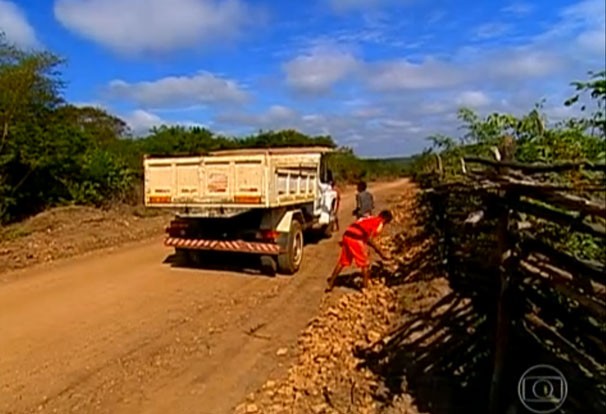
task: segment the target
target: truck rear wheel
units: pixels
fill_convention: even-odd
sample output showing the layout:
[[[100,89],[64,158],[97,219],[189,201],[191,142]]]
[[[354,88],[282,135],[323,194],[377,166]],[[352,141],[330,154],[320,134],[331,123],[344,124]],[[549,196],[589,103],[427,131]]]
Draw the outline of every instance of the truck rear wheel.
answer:
[[[300,268],[303,258],[303,253],[304,243],[302,226],[300,222],[296,220],[292,220],[291,225],[286,248],[287,248],[286,252],[279,255],[277,259],[279,272],[289,275],[295,274]]]
[[[202,261],[202,256],[201,252],[195,250],[178,248],[174,250],[179,263],[185,266],[190,266],[197,267],[201,265]]]
[[[262,273],[268,276],[272,277],[276,276],[277,270],[277,264],[275,258],[271,256],[262,256],[260,257],[261,269]]]

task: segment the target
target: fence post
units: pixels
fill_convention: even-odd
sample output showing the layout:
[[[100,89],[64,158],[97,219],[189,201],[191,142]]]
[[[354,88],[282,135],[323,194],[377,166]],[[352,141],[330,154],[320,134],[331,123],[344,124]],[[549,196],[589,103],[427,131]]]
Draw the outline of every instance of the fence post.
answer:
[[[499,294],[498,301],[493,370],[489,398],[489,414],[499,414],[504,411],[503,390],[503,381],[508,349],[511,326],[511,313],[509,296],[510,290],[510,272],[509,265],[513,252],[509,238],[510,211],[507,201],[510,196],[509,191],[502,191],[498,196],[501,201],[500,206],[500,213],[497,228],[498,261],[499,281]],[[512,142],[505,138],[501,152],[495,150],[495,159],[502,161],[511,161],[513,157]],[[505,175],[509,170],[504,167],[497,167],[497,175]]]

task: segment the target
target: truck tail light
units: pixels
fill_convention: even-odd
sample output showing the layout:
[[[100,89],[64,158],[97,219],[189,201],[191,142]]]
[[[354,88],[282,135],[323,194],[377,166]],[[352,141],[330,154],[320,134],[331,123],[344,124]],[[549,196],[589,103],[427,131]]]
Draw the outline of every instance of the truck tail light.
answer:
[[[261,202],[261,197],[259,196],[235,196],[234,198],[234,202],[238,204],[260,204]]]
[[[151,196],[148,198],[148,202],[151,204],[170,204],[171,202],[171,197],[169,196]]]
[[[187,222],[175,220],[174,220],[170,222],[169,226],[166,227],[165,232],[172,236],[184,236],[188,227],[188,226]]]
[[[274,230],[262,230],[261,233],[261,238],[263,241],[274,242],[275,242],[280,235],[280,233]]]

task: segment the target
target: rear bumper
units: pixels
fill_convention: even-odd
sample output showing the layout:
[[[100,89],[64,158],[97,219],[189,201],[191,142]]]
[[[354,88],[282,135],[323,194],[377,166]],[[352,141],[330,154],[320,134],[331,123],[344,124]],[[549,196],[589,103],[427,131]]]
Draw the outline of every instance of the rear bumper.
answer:
[[[280,249],[279,245],[271,243],[253,242],[248,242],[240,240],[229,241],[198,239],[192,239],[169,237],[165,239],[164,244],[169,247],[197,250],[222,251],[226,251],[270,255],[276,255],[280,254]]]

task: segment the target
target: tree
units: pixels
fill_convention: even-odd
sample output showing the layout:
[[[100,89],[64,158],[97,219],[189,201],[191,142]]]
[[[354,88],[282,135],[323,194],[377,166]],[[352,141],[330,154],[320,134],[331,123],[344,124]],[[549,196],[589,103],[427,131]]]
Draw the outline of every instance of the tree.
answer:
[[[60,58],[48,52],[27,52],[19,49],[14,45],[6,41],[4,34],[0,33],[0,155],[9,140],[11,126],[21,121],[34,120],[38,116],[55,107],[63,101],[59,93],[62,83],[58,77],[59,73],[56,68],[63,62]]]
[[[565,106],[572,106],[578,103],[581,95],[589,93],[589,96],[595,104],[594,111],[588,119],[574,119],[575,123],[580,124],[580,127],[589,129],[592,135],[595,133],[606,139],[606,70],[598,72],[588,72],[590,79],[587,81],[576,81],[571,84],[575,87],[577,93],[565,101]],[[581,111],[583,112],[587,110],[587,105],[581,105]]]
[[[103,109],[96,107],[87,106],[79,107],[68,104],[59,107],[56,112],[56,116],[62,119],[62,122],[68,123],[88,134],[92,137],[95,142],[102,146],[110,145],[120,138],[132,137],[132,132],[127,123],[123,120],[109,113]]]

